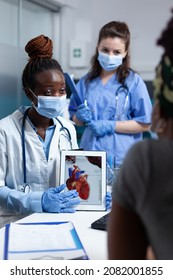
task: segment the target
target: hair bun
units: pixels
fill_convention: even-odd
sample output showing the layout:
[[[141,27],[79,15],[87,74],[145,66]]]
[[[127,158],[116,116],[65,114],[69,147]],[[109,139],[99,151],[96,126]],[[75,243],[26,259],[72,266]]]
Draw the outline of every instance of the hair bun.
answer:
[[[27,52],[30,59],[28,60],[33,60],[39,58],[52,58],[53,52],[53,44],[51,39],[43,35],[39,35],[28,42],[25,47],[25,51]]]

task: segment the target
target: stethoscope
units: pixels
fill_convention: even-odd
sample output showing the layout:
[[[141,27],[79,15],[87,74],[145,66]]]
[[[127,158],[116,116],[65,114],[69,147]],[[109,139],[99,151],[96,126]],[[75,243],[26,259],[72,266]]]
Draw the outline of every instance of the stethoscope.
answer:
[[[21,134],[22,142],[22,152],[23,164],[24,180],[24,184],[21,189],[24,193],[29,193],[30,191],[30,186],[27,182],[26,177],[26,153],[25,136],[25,123],[27,115],[28,112],[30,108],[27,108],[25,112],[24,112],[22,124],[22,136]],[[66,132],[66,136],[65,136],[68,140],[70,144],[72,150],[72,148],[71,135],[69,129],[64,126],[63,125],[61,121],[57,118],[56,119],[59,123],[61,125],[60,132],[64,131]],[[59,140],[60,142],[60,138],[59,136]]]
[[[121,85],[120,85],[116,91],[115,94],[115,104],[116,116],[118,120],[120,120],[122,115],[123,115],[125,110],[127,106],[129,95],[129,90],[127,85],[125,84]],[[125,93],[125,98],[124,105],[122,110],[118,110],[118,104],[119,94],[122,90],[123,93]]]
[[[129,89],[127,85],[125,84],[121,85],[117,88],[117,89],[115,93],[115,107],[117,119],[119,119],[120,120],[122,115],[124,114],[125,109],[126,109],[129,97]],[[121,110],[121,113],[118,109],[118,102],[119,94],[122,90],[123,93],[125,93],[125,99],[124,103],[123,110]],[[87,92],[85,95],[84,104],[87,106],[88,105],[87,100]]]

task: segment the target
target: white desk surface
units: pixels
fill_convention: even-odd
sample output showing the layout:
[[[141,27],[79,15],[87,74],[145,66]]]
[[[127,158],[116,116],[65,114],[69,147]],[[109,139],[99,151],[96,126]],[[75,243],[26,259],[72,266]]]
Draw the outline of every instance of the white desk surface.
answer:
[[[91,224],[92,222],[106,214],[108,212],[86,211],[78,211],[75,213],[69,214],[65,213],[61,214],[43,213],[35,213],[17,221],[18,222],[43,222],[72,221],[75,227],[79,237],[85,249],[89,259],[94,260],[107,260],[107,232],[105,231],[92,229]],[[0,259],[3,260],[4,238],[4,228],[0,228]]]

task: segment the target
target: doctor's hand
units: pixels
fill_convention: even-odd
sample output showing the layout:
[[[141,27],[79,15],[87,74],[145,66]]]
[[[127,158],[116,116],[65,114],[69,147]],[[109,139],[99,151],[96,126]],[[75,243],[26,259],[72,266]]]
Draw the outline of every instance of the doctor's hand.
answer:
[[[95,121],[92,121],[87,124],[87,125],[92,131],[94,135],[98,137],[102,137],[106,135],[110,135],[114,134],[115,130],[115,121],[107,120],[99,120]]]
[[[65,192],[61,192],[65,189],[66,185],[64,184],[63,184],[58,187],[52,188],[50,188],[43,193],[42,198],[42,208],[44,212],[59,213],[73,213],[75,212],[75,208],[74,207],[80,203],[80,200],[78,196],[78,192],[76,190],[72,190]]]
[[[90,122],[92,119],[92,113],[90,109],[87,105],[83,104],[82,104],[80,105],[79,105],[76,113],[76,117],[78,120],[83,122],[86,123]]]

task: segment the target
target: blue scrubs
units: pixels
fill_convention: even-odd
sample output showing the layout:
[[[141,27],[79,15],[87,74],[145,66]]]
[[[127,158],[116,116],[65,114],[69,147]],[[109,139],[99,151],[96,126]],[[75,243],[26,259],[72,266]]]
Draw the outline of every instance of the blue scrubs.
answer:
[[[124,88],[120,88],[121,84],[116,80],[116,74],[110,78],[104,86],[99,76],[88,84],[85,83],[86,76],[82,77],[78,83],[77,88],[81,101],[83,102],[87,99],[87,104],[92,111],[93,120],[113,120],[117,121],[134,120],[140,123],[149,124],[151,123],[151,118],[152,106],[148,92],[145,84],[141,77],[138,74],[131,71],[129,76],[126,79],[126,83],[128,90]],[[103,137],[97,137],[93,135],[92,130],[87,126],[81,138],[80,148],[87,150],[105,150],[108,156],[113,156],[116,161],[116,165],[120,166],[129,148],[136,142],[142,139],[142,133],[130,134],[115,133],[112,135],[107,135]],[[76,111],[78,105],[75,99],[75,95],[73,93],[71,96],[69,108],[74,108],[69,110],[71,120]]]

